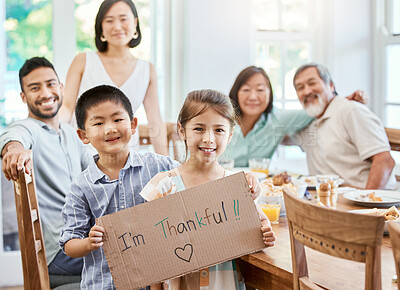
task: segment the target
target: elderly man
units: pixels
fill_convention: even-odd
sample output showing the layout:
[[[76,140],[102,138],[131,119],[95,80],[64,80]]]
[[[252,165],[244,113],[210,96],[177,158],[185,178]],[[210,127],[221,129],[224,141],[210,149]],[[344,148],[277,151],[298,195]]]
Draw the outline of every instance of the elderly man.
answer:
[[[33,155],[37,193],[43,232],[46,255],[50,274],[62,276],[80,275],[83,263],[81,259],[74,259],[67,256],[60,250],[58,241],[63,224],[61,212],[65,201],[65,197],[74,179],[87,165],[89,158],[88,152],[72,127],[68,124],[59,122],[58,113],[63,97],[63,86],[60,82],[52,64],[46,59],[42,57],[35,57],[26,61],[19,72],[21,91],[21,98],[28,108],[28,118],[13,123],[0,135],[0,149],[2,160],[2,167],[6,178],[16,180],[18,170],[25,168],[28,173],[32,165],[31,155]],[[71,282],[75,279],[62,279],[52,276],[57,283]]]
[[[369,189],[394,188],[395,180],[393,170],[395,163],[390,154],[390,148],[384,128],[380,120],[366,106],[356,102],[352,102],[338,95],[328,70],[320,64],[307,64],[302,66],[296,71],[293,82],[297,95],[307,114],[317,119],[308,127],[299,133],[299,141],[302,148],[306,153],[310,174],[335,174],[340,176],[349,184],[356,187]]]

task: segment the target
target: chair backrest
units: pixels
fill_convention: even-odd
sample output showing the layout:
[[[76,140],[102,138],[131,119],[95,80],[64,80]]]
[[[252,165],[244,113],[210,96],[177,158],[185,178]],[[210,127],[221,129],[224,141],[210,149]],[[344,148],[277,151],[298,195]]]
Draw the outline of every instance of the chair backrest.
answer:
[[[30,176],[23,171],[18,172],[18,179],[14,183],[15,200],[17,213],[18,228],[21,254],[23,269],[24,285],[24,289],[50,289],[49,277],[46,257],[40,219],[39,214],[37,198],[35,190],[35,183],[32,169]]]
[[[179,148],[178,142],[182,140],[177,132],[177,127],[176,123],[166,123],[168,149],[169,151],[170,143],[172,143],[174,158],[174,159],[179,161],[180,159],[179,152]],[[139,141],[140,145],[150,145],[151,143],[150,135],[148,126],[149,125],[145,124],[143,125],[139,125]]]
[[[391,150],[396,151],[400,151],[400,129],[389,128],[385,128],[386,133],[388,137],[389,143],[391,147]],[[395,176],[397,181],[400,181],[400,176],[396,174]],[[396,166],[395,169],[393,170],[396,170]]]
[[[304,245],[320,252],[341,258],[366,263],[365,289],[381,289],[381,248],[385,218],[382,216],[374,216],[362,215],[318,206],[297,198],[297,193],[288,187],[283,186],[283,192],[290,234],[294,283],[294,289],[320,289],[308,279],[308,270]]]
[[[391,150],[396,151],[400,151],[400,129],[389,128],[385,128],[386,133],[388,137],[391,148]]]
[[[141,146],[150,145],[151,143],[150,135],[149,134],[148,125],[146,124],[142,125],[138,125],[139,137],[139,143]]]
[[[389,222],[388,226],[391,243],[395,261],[396,271],[398,281],[397,283],[398,289],[400,289],[400,285],[399,281],[400,277],[400,223],[396,222]]]
[[[167,123],[167,133],[168,147],[170,143],[172,143],[174,158],[174,159],[178,161],[183,162],[183,160],[182,160],[179,148],[180,148],[179,143],[182,143],[183,141],[179,134],[178,135],[177,124],[175,123]]]

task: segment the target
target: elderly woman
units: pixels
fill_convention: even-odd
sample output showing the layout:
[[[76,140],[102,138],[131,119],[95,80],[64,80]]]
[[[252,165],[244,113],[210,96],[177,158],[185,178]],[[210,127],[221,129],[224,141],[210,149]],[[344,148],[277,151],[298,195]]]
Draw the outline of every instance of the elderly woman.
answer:
[[[265,71],[261,67],[250,66],[241,71],[237,77],[231,90],[229,96],[237,111],[238,117],[238,126],[236,126],[232,139],[223,156],[221,159],[234,159],[236,167],[242,167],[248,166],[248,159],[253,158],[271,158],[277,147],[281,143],[285,136],[293,134],[309,125],[315,119],[306,114],[304,110],[283,110],[273,107],[273,92],[270,80]],[[363,92],[357,91],[348,97],[364,103]]]

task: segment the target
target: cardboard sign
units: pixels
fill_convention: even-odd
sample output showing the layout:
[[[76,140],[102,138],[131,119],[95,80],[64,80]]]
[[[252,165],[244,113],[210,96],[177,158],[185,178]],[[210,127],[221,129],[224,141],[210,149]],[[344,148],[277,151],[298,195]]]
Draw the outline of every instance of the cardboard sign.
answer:
[[[128,289],[139,288],[230,260],[264,248],[262,237],[260,220],[244,174],[242,172],[212,182],[183,191],[143,204],[114,213],[97,219],[96,223],[105,229],[104,243],[103,247],[115,285],[119,289]]]

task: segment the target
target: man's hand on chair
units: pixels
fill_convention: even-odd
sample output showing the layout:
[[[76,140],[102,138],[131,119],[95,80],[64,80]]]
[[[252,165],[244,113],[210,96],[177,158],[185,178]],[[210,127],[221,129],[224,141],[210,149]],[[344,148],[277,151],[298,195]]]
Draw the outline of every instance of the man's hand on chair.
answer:
[[[3,149],[2,154],[3,158],[2,162],[2,166],[3,172],[7,180],[12,180],[16,181],[18,177],[18,171],[23,170],[25,166],[25,171],[28,175],[31,170],[33,165],[32,160],[32,154],[31,150],[25,150],[20,142],[9,142]]]

